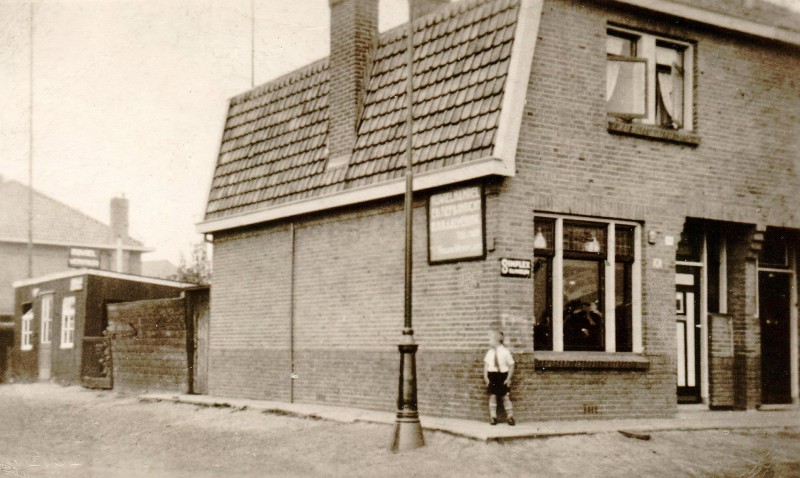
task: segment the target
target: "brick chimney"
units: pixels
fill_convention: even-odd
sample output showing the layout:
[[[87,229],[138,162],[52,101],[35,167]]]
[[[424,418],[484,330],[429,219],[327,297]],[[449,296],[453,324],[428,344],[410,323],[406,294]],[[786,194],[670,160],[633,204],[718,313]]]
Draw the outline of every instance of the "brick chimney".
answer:
[[[363,106],[368,77],[370,71],[372,51],[377,43],[378,33],[378,0],[329,0],[330,12],[329,102],[328,106],[330,126],[328,136],[329,164],[344,164],[352,153],[356,138],[358,122]]]
[[[450,3],[450,0],[409,0],[410,18],[413,20],[425,16]]]
[[[123,196],[112,198],[110,204],[110,225],[114,241],[118,238],[124,240],[128,238],[129,226],[128,214],[129,210],[129,206],[128,199]]]

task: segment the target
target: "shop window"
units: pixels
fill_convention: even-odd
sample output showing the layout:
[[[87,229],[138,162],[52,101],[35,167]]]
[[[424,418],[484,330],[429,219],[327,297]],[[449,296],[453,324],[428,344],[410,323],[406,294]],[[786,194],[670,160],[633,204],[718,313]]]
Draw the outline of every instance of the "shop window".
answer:
[[[25,304],[27,309],[23,314],[21,318],[21,350],[28,351],[33,349],[33,323],[34,315],[30,304]]]
[[[691,130],[693,121],[692,76],[692,46],[688,43],[671,40],[651,35],[615,27],[608,30],[606,40],[607,51],[606,98],[608,115],[620,121],[637,123],[675,130]]]
[[[42,296],[40,307],[41,319],[41,329],[40,344],[50,344],[52,339],[53,302],[53,294],[47,294]]]
[[[634,335],[640,313],[640,291],[635,290],[638,256],[638,224],[581,219],[537,216],[535,223],[534,252],[534,350],[630,352],[641,348]]]
[[[62,305],[61,338],[60,348],[65,349],[74,347],[75,312],[75,296],[69,296],[63,298]]]

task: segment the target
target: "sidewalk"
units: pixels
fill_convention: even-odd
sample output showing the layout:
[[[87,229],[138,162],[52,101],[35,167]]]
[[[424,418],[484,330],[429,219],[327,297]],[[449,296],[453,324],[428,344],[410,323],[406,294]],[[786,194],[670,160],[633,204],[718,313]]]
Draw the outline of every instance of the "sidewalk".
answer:
[[[705,410],[679,411],[674,418],[658,419],[626,419],[525,422],[513,427],[503,424],[492,426],[485,422],[460,419],[421,416],[420,421],[424,429],[438,431],[485,442],[549,437],[556,436],[610,433],[629,433],[636,438],[649,439],[648,432],[681,430],[744,429],[800,427],[800,409],[786,410],[754,411],[711,411]],[[141,401],[167,401],[213,407],[245,408],[270,413],[329,420],[344,423],[365,422],[391,425],[395,423],[395,413],[311,404],[304,404],[242,399],[231,399],[199,395],[180,395],[165,393],[152,393],[140,396]]]

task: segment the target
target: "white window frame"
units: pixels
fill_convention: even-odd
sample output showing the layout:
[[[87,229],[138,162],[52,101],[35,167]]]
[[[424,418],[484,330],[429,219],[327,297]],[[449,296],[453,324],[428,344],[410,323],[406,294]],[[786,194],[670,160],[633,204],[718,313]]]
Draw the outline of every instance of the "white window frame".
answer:
[[[75,322],[76,300],[76,296],[67,296],[62,299],[61,341],[60,348],[63,349],[70,349],[74,347],[75,333]]]
[[[21,341],[21,351],[29,351],[33,349],[33,323],[34,315],[33,308],[32,308],[22,315],[21,320],[21,333],[20,337]]]
[[[534,224],[537,218],[555,219],[553,268],[552,275],[552,352],[564,352],[563,317],[563,281],[563,236],[564,220],[606,224],[607,228],[606,260],[604,292],[605,353],[616,353],[616,341],[615,280],[616,260],[615,229],[617,225],[634,227],[634,258],[631,268],[631,317],[632,353],[643,354],[642,323],[642,275],[641,242],[642,225],[636,222],[620,220],[595,218],[570,215],[558,215],[543,213],[535,213]]]
[[[41,328],[40,343],[44,345],[51,344],[52,340],[52,329],[53,313],[54,297],[52,293],[41,295],[42,298],[40,304]]]
[[[631,58],[645,59],[647,63],[645,100],[646,104],[646,117],[634,121],[643,124],[656,126],[656,103],[657,99],[656,84],[657,73],[656,50],[657,43],[664,43],[681,48],[683,56],[684,83],[683,94],[683,116],[679,130],[684,131],[692,131],[694,127],[694,46],[690,43],[613,25],[608,25],[606,34],[615,33],[625,36],[636,37],[636,57]]]

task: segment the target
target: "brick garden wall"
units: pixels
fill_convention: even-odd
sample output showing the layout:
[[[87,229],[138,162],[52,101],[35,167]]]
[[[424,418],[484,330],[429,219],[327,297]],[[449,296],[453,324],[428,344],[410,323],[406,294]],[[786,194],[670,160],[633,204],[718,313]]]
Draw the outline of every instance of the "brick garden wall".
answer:
[[[146,390],[160,390],[187,393],[189,384],[188,373],[185,309],[183,298],[140,301],[108,305],[109,328],[112,339],[113,385],[115,389],[139,391]]]

